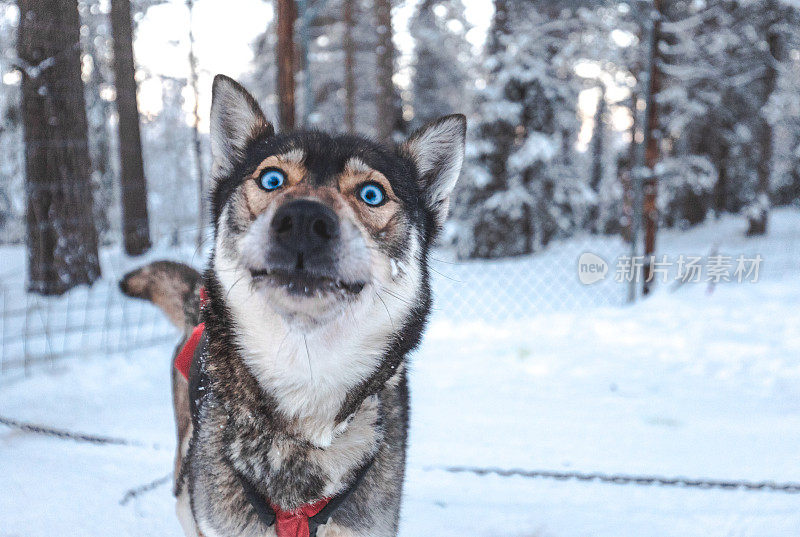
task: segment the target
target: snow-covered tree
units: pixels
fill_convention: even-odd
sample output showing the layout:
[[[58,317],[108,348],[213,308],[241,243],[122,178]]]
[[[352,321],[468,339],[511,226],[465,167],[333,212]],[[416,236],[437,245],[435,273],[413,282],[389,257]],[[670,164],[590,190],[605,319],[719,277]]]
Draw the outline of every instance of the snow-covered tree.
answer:
[[[97,230],[92,214],[84,209],[92,206],[91,167],[88,146],[88,131],[83,82],[81,77],[80,24],[77,0],[19,0],[19,21],[17,47],[18,65],[22,75],[22,120],[25,136],[25,167],[27,206],[28,290],[45,295],[59,295],[78,285],[91,284],[100,277]]]
[[[165,78],[161,79],[162,97],[162,109],[157,115],[144,121],[142,126],[143,136],[143,151],[146,176],[158,179],[150,182],[149,197],[153,227],[161,237],[167,236],[173,244],[192,241],[196,232],[198,187],[192,173],[193,168],[192,130],[187,113],[184,109],[185,101],[184,95],[190,93],[186,78]]]
[[[463,0],[422,0],[418,5],[410,25],[410,32],[414,42],[414,55],[412,85],[413,126],[417,128],[443,115],[458,112],[465,113],[469,112],[472,54],[465,36],[470,27],[465,19]]]
[[[792,27],[793,31],[788,38],[786,48],[790,51],[786,58],[785,67],[779,74],[778,87],[766,107],[764,112],[775,128],[775,147],[774,170],[772,177],[772,200],[775,205],[800,204],[800,90],[800,23]]]
[[[347,130],[345,115],[346,100],[345,89],[345,39],[344,0],[309,0],[306,7],[312,14],[308,31],[309,49],[309,65],[307,70],[300,64],[297,82],[297,102],[300,111],[309,118],[307,127],[339,132]],[[376,24],[370,0],[351,0],[353,12],[352,42],[355,48],[354,60],[355,104],[355,131],[367,135],[375,135],[377,123],[376,54],[377,43]],[[268,115],[276,109],[276,74],[275,51],[277,44],[273,22],[253,43],[254,57],[252,70],[245,79],[246,84],[265,107]],[[311,100],[306,98],[304,77],[310,72]],[[302,40],[302,13],[298,19],[297,38]],[[311,103],[311,109],[307,111],[303,109],[306,103]]]
[[[4,242],[21,241],[24,236],[24,223],[25,205],[23,181],[24,177],[24,152],[22,142],[22,128],[19,104],[19,74],[14,67],[15,58],[16,26],[18,11],[14,3],[2,3],[0,7],[0,79],[0,154],[4,155],[0,162],[0,241]]]
[[[748,213],[751,234],[764,232],[770,201],[770,182],[773,155],[774,129],[767,112],[767,106],[778,87],[778,77],[786,62],[785,47],[787,35],[797,31],[797,9],[781,0],[718,0],[703,2],[668,2],[660,51],[666,80],[658,99],[662,105],[662,136],[670,157],[694,160],[699,156],[708,159],[708,169],[715,169],[716,177],[713,182],[659,189],[660,205],[671,206],[671,220],[690,224],[702,221],[708,210]]]
[[[573,147],[579,127],[576,110],[580,85],[574,74],[571,42],[578,36],[577,19],[550,3],[495,0],[496,11],[489,38],[485,66],[486,86],[481,92],[472,129],[468,159],[454,206],[454,217],[448,230],[459,255],[467,257],[498,257],[530,253],[540,248],[555,237],[569,233],[584,220],[593,199],[584,173],[577,173]]]

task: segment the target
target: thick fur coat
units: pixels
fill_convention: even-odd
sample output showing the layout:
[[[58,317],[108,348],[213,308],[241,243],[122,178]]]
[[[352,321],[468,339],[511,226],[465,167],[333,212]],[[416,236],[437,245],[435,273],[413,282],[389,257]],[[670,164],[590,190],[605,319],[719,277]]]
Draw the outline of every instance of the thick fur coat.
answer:
[[[212,169],[211,199],[215,226],[214,252],[202,280],[208,298],[202,313],[208,343],[193,372],[203,377],[196,415],[190,417],[186,381],[173,373],[179,446],[175,464],[178,513],[187,536],[274,536],[274,527],[266,527],[243,490],[243,480],[253,486],[264,501],[285,512],[350,490],[350,494],[317,531],[318,536],[391,536],[397,533],[406,451],[408,415],[407,356],[420,342],[431,304],[428,268],[428,253],[447,214],[449,199],[464,157],[465,117],[449,115],[421,129],[398,147],[385,146],[357,136],[304,132],[276,134],[251,96],[233,80],[219,75],[215,80],[211,115]],[[191,274],[165,285],[164,279],[182,272],[172,264],[150,265],[128,275],[122,282],[123,292],[157,302],[186,333],[196,317],[198,278]]]

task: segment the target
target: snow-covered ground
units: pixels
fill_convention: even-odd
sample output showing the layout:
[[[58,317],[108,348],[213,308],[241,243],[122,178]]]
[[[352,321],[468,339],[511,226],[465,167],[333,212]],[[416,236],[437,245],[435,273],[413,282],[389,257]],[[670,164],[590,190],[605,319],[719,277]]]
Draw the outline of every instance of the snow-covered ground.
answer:
[[[800,272],[800,211],[776,211],[768,239],[744,239],[742,219],[730,218],[685,232],[668,231],[660,236],[659,251],[669,254],[761,254],[764,259],[759,283],[722,283],[709,292],[708,285],[661,286],[652,297],[633,306],[614,306],[615,300],[588,301],[585,307],[543,307],[544,288],[579,293],[572,251],[592,246],[575,241],[518,263],[564,279],[558,282],[510,282],[509,301],[529,293],[515,308],[529,304],[527,315],[497,316],[497,288],[476,289],[471,276],[477,271],[503,277],[504,264],[436,262],[439,305],[422,348],[413,356],[411,448],[401,531],[402,536],[552,537],[593,536],[793,537],[800,534],[800,496],[767,492],[714,491],[550,481],[447,473],[436,467],[462,465],[676,475],[728,479],[800,481]],[[160,448],[89,446],[0,429],[0,536],[88,535],[181,535],[167,485],[120,505],[124,492],[170,471],[174,441],[167,370],[172,343],[126,356],[93,356],[59,362],[24,379],[0,380],[0,414],[80,431],[133,438]],[[605,281],[604,297],[624,296],[624,291]],[[569,270],[544,272],[547,263],[567,263]],[[459,305],[470,304],[469,316]]]

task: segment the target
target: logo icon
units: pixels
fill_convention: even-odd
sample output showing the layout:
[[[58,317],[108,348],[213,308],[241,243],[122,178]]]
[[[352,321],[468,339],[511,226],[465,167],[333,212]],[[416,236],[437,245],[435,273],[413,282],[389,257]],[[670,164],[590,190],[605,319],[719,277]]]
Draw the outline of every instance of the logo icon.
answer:
[[[609,269],[608,264],[602,257],[590,252],[585,252],[578,258],[578,277],[580,282],[585,285],[590,285],[605,279]]]

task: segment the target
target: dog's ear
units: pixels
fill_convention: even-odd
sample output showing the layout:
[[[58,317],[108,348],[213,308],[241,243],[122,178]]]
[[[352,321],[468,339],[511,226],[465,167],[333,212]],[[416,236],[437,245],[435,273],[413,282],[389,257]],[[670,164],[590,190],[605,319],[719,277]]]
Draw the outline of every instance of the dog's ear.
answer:
[[[255,99],[239,83],[224,75],[218,74],[213,81],[211,112],[210,116],[210,131],[212,162],[212,179],[223,177],[231,172],[237,160],[242,158],[248,143],[257,138],[274,135],[274,128],[267,120]]]
[[[403,148],[415,163],[419,174],[420,185],[426,204],[434,213],[437,224],[441,226],[444,222],[448,213],[451,193],[459,176],[464,157],[466,130],[466,117],[460,113],[443,117],[430,123],[413,133],[403,145]]]

